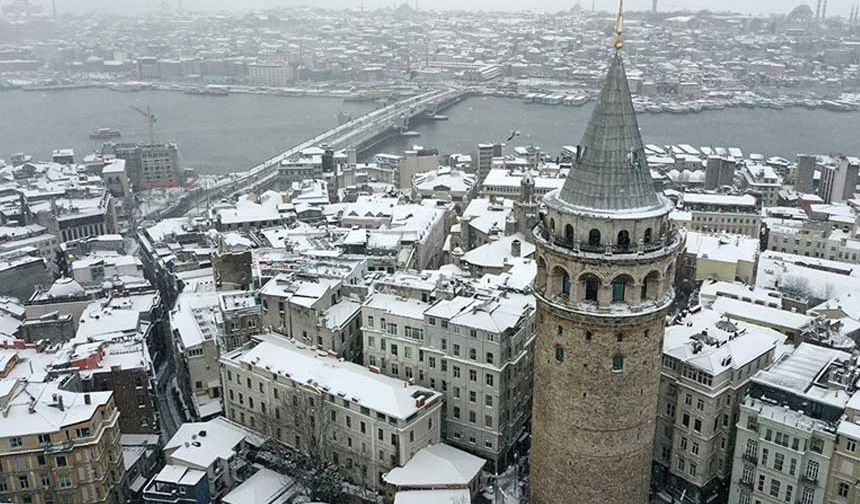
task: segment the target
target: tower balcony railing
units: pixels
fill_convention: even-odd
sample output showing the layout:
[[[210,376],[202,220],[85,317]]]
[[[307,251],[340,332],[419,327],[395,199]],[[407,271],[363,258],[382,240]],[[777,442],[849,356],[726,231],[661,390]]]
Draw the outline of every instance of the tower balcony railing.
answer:
[[[664,251],[672,249],[681,242],[681,234],[676,230],[669,231],[664,240],[653,241],[648,243],[640,242],[627,245],[607,244],[597,244],[569,239],[550,233],[544,226],[537,226],[534,230],[535,237],[553,248],[566,253],[574,253],[587,255],[607,257],[618,256],[625,258],[632,258],[638,256],[658,255]]]

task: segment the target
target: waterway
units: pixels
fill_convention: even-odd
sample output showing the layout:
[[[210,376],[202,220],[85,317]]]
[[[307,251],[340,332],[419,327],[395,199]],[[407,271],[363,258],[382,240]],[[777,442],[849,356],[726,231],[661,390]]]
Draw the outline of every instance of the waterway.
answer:
[[[158,141],[172,141],[178,144],[182,165],[207,173],[222,173],[245,170],[286,149],[337,125],[339,112],[358,115],[371,111],[375,106],[370,103],[345,103],[340,99],[241,94],[234,94],[224,97],[196,96],[166,91],[118,92],[105,89],[78,89],[74,90],[41,92],[16,90],[0,92],[0,159],[8,159],[12,153],[26,152],[38,160],[48,160],[54,148],[74,148],[78,159],[99,149],[104,141],[89,139],[90,132],[101,127],[119,128],[123,135],[115,142],[147,142],[148,130],[144,117],[130,109],[131,105],[144,109],[148,106],[157,118],[156,137]]]
[[[746,153],[760,153],[767,156],[780,156],[792,159],[799,153],[836,154],[860,154],[860,113],[843,113],[795,108],[781,110],[733,108],[685,115],[661,114],[640,114],[638,119],[644,142],[661,145],[686,143],[694,146],[739,147]],[[477,143],[504,142],[514,130],[521,133],[510,145],[537,145],[552,156],[558,155],[562,145],[575,145],[580,143],[594,103],[577,108],[529,103],[514,99],[479,97],[465,100],[444,112],[449,121],[430,121],[415,125],[411,128],[421,133],[421,137],[397,137],[376,146],[375,151],[397,153],[414,145],[440,149],[440,153],[473,152]]]
[[[338,112],[360,114],[372,110],[373,103],[345,103],[338,99],[234,94],[227,97],[192,96],[174,92],[156,91],[125,93],[101,89],[42,92],[0,91],[0,158],[7,159],[14,152],[26,152],[41,160],[49,159],[52,148],[72,147],[80,157],[99,148],[101,141],[89,139],[89,132],[100,127],[114,127],[124,132],[120,141],[146,141],[148,135],[144,119],[128,106],[150,107],[158,118],[157,136],[160,141],[175,141],[179,146],[182,165],[210,173],[238,172],[336,125]],[[642,114],[639,119],[644,141],[661,145],[684,143],[700,146],[739,147],[745,151],[793,158],[798,152],[860,154],[860,113],[839,114],[822,110],[790,109],[737,109],[704,112],[696,115]],[[592,105],[577,108],[530,104],[515,99],[472,97],[445,111],[449,121],[424,121],[410,126],[422,136],[392,138],[362,156],[365,160],[376,152],[398,153],[415,145],[438,148],[441,153],[472,152],[479,142],[503,142],[514,130],[521,132],[511,145],[538,145],[553,157],[558,154],[562,145],[576,145],[581,139]]]

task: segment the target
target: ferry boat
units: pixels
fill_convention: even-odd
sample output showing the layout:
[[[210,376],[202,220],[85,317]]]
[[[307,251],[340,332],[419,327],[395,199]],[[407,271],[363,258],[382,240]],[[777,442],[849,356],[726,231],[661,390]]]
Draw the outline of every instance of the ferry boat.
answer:
[[[122,135],[120,131],[116,129],[112,128],[100,128],[90,133],[90,138],[95,139],[110,139],[119,137]]]
[[[401,136],[408,137],[417,137],[421,135],[421,133],[417,131],[411,130],[407,130],[409,131],[403,131],[401,132]]]
[[[185,94],[193,95],[206,96],[228,96],[230,92],[225,89],[221,88],[213,88],[207,87],[205,88],[194,88],[185,90]]]
[[[446,115],[441,114],[437,114],[432,116],[432,119],[436,121],[446,121],[450,118]]]

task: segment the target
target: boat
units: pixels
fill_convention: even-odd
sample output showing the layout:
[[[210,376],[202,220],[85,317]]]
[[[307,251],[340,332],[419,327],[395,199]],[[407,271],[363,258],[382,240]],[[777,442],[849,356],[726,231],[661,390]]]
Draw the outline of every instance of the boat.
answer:
[[[90,133],[90,138],[95,139],[110,139],[119,137],[122,135],[120,131],[116,129],[112,128],[100,128]]]
[[[417,137],[421,135],[421,133],[417,131],[411,130],[407,130],[409,131],[403,131],[401,132],[401,136],[410,137]]]
[[[231,93],[225,89],[221,88],[215,88],[207,87],[205,88],[194,88],[186,90],[185,94],[193,95],[206,96],[227,96]]]
[[[446,121],[450,118],[446,115],[438,114],[432,116],[432,119],[438,121]]]

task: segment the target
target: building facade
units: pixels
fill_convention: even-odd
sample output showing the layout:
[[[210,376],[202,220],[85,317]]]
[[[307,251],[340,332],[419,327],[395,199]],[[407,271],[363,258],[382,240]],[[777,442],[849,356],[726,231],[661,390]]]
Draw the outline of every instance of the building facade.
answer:
[[[643,504],[649,499],[651,463],[659,389],[661,347],[666,313],[674,298],[673,282],[676,257],[684,238],[668,226],[673,203],[653,190],[621,55],[617,50],[569,176],[561,190],[545,196],[547,214],[534,233],[538,250],[538,275],[536,286],[538,313],[534,387],[531,503],[536,504],[588,503]]]
[[[442,397],[439,393],[373,372],[362,366],[319,355],[316,351],[278,334],[260,335],[244,347],[223,356],[221,360],[221,377],[225,390],[224,401],[227,418],[243,426],[270,436],[294,450],[338,465],[348,481],[374,490],[382,488],[384,474],[407,463],[420,449],[440,441]]]

